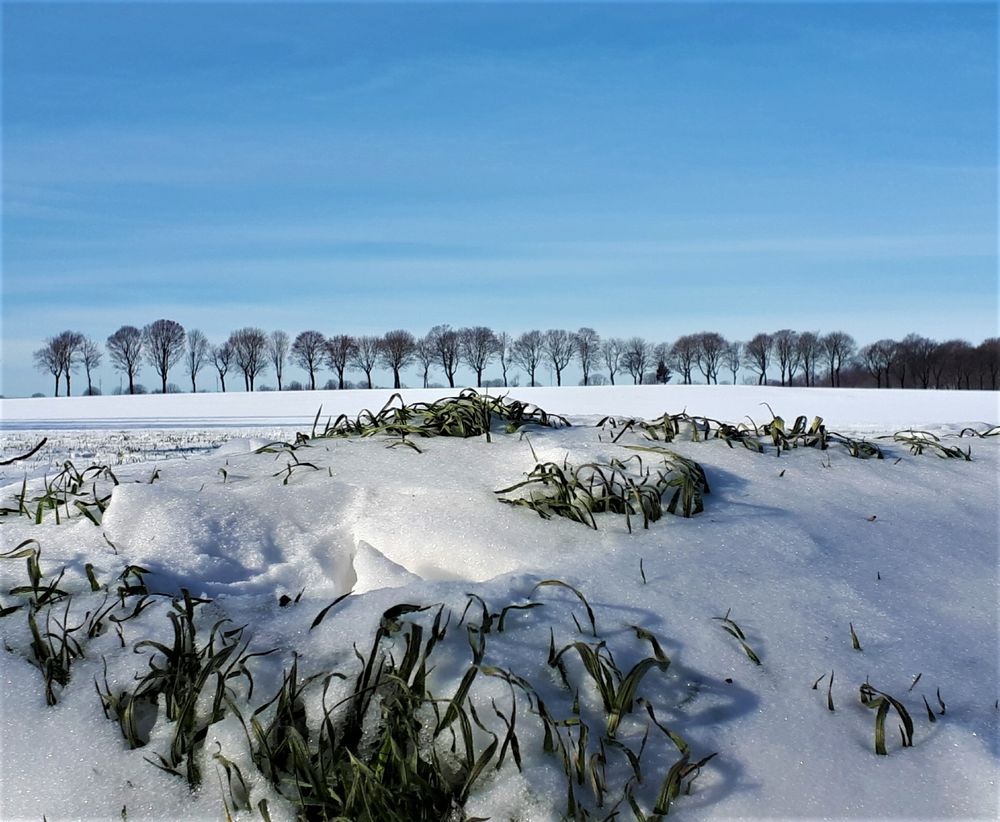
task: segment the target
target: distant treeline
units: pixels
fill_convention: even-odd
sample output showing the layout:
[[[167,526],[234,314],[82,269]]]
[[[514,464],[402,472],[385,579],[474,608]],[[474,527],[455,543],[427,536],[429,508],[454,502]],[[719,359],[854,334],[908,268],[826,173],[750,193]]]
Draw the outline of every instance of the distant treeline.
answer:
[[[1000,338],[992,337],[975,346],[960,338],[940,342],[912,333],[900,340],[884,339],[859,347],[851,335],[841,331],[824,333],[786,329],[758,334],[747,341],[730,341],[714,331],[683,335],[672,342],[654,343],[640,337],[601,337],[593,328],[530,330],[516,336],[481,326],[455,329],[439,324],[421,338],[401,328],[378,336],[327,335],[317,330],[302,331],[293,339],[286,332],[247,327],[233,331],[226,340],[214,344],[198,329],[187,330],[175,320],[159,319],[142,328],[124,325],[108,337],[103,345],[78,332],[64,331],[50,338],[33,354],[36,368],[53,376],[56,397],[64,380],[66,395],[71,394],[71,376],[85,371],[88,395],[98,394],[91,378],[106,354],[114,368],[127,377],[129,394],[147,392],[137,381],[142,365],[153,367],[162,393],[182,391],[168,376],[180,367],[190,380],[190,391],[197,392],[199,376],[206,372],[218,376],[218,385],[226,392],[226,380],[241,379],[246,391],[274,389],[257,383],[263,373],[274,373],[278,390],[317,389],[317,377],[325,372],[335,373],[321,388],[373,388],[372,372],[380,367],[392,372],[394,387],[402,387],[402,369],[414,367],[424,387],[431,386],[431,376],[441,374],[454,389],[456,372],[463,364],[475,372],[477,386],[517,386],[522,372],[533,386],[540,370],[548,371],[559,386],[571,364],[582,369],[581,385],[680,383],[736,383],[742,373],[746,383],[787,385],[997,390],[1000,367]],[[288,363],[307,373],[308,385],[284,379]],[[365,375],[355,384],[346,379],[347,373]],[[483,378],[491,366],[495,377]]]

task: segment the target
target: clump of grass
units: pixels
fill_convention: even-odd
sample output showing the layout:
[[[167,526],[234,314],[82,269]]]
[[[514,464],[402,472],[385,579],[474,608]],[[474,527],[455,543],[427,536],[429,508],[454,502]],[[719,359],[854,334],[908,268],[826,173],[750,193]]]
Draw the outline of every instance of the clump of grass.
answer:
[[[914,725],[909,713],[901,702],[890,695],[873,687],[866,681],[859,689],[861,703],[866,707],[876,710],[874,747],[877,755],[887,755],[885,732],[885,722],[890,710],[895,710],[901,723],[899,727],[902,748],[911,747],[913,743]]]
[[[644,529],[661,518],[663,512],[689,517],[704,510],[703,495],[709,492],[708,481],[700,464],[664,449],[634,447],[634,450],[654,451],[661,459],[655,466],[646,466],[638,455],[624,461],[613,459],[608,464],[590,463],[575,467],[564,461],[562,465],[550,462],[536,464],[525,480],[495,492],[500,502],[530,508],[544,518],[561,516],[597,529],[594,513],[613,513],[626,516],[627,530],[632,531],[632,518],[641,516]],[[529,495],[510,498],[504,496],[526,488]],[[666,494],[671,494],[665,507],[663,501]]]
[[[28,611],[28,623],[31,636],[31,661],[42,673],[44,680],[47,705],[55,705],[58,700],[58,691],[70,682],[70,670],[73,660],[83,656],[82,646],[72,635],[82,627],[82,623],[74,627],[69,626],[69,615],[70,599],[67,597],[61,622],[52,618],[52,607],[46,609],[44,631],[39,629],[37,618],[38,611],[32,606]],[[56,630],[52,630],[54,622]]]
[[[584,820],[595,817],[577,788],[588,783],[601,819],[616,818],[618,806],[627,801],[636,819],[655,819],[668,814],[671,802],[686,788],[688,793],[701,768],[716,754],[692,762],[689,744],[678,734],[657,720],[652,704],[635,694],[639,684],[652,669],[667,672],[670,662],[656,636],[640,626],[630,626],[636,637],[649,645],[652,655],[641,659],[625,674],[618,666],[606,642],[571,642],[557,652],[550,628],[549,665],[557,670],[567,691],[574,694],[571,717],[556,720],[536,691],[520,680],[544,725],[543,750],[559,755],[567,779],[566,818]],[[650,813],[643,810],[635,796],[635,787],[643,782],[642,759],[651,726],[662,732],[681,755],[665,776]],[[603,711],[603,733],[596,735],[581,713],[579,691],[564,660],[572,651],[580,661],[582,670],[598,694]],[[626,759],[633,773],[622,789],[620,798],[607,810],[607,799],[615,793],[609,786],[606,772],[607,754],[609,750],[619,751]],[[632,712],[633,703],[644,706],[651,722],[646,728],[637,751],[617,737],[623,717]],[[589,616],[593,612],[580,592],[558,579],[547,583],[570,588],[587,606]],[[596,639],[596,625],[591,615],[591,624]],[[589,742],[596,739],[596,750]]]
[[[748,417],[749,423],[730,423],[703,416],[683,412],[679,414],[665,414],[653,420],[604,418],[597,423],[602,430],[599,439],[609,436],[611,442],[616,443],[628,432],[635,431],[648,440],[669,443],[685,433],[693,443],[715,439],[725,441],[731,449],[737,444],[758,453],[765,453],[767,441],[774,447],[777,456],[793,448],[808,447],[827,450],[831,443],[842,444],[852,457],[863,459],[884,459],[883,451],[875,444],[866,440],[857,440],[835,432],[828,431],[821,417],[816,416],[810,423],[805,415],[798,416],[789,428],[783,417],[776,415],[767,403],[763,403],[772,415],[772,419],[761,426]]]
[[[69,683],[73,662],[84,656],[84,647],[87,641],[103,634],[112,622],[121,632],[121,624],[135,616],[145,607],[142,603],[130,614],[112,613],[124,605],[124,595],[119,602],[98,580],[92,564],[87,563],[84,570],[91,594],[102,594],[100,603],[86,612],[76,625],[71,624],[70,613],[75,597],[87,596],[78,592],[72,595],[64,583],[66,569],[62,568],[56,576],[46,579],[41,566],[41,545],[32,538],[0,555],[0,559],[26,559],[27,584],[15,585],[7,594],[18,599],[12,604],[0,606],[0,619],[26,609],[30,643],[26,654],[28,661],[40,670],[44,678],[46,700],[49,705],[57,704],[59,693]],[[56,605],[61,607],[61,616],[56,613]]]
[[[652,705],[638,694],[653,669],[665,674],[671,663],[656,635],[638,625],[630,628],[647,653],[632,665],[619,668],[607,643],[599,638],[594,610],[582,592],[559,579],[539,581],[534,591],[564,588],[579,600],[587,614],[574,621],[587,627],[594,641],[573,641],[550,651],[549,664],[562,670],[570,710],[560,717],[523,675],[487,663],[487,643],[507,632],[526,629],[530,614],[546,613],[540,600],[526,599],[495,608],[473,592],[458,624],[464,626],[473,657],[453,691],[445,695],[430,692],[436,649],[445,641],[452,615],[445,607],[402,603],[384,612],[367,655],[355,650],[360,664],[356,677],[333,671],[302,677],[295,657],[276,694],[246,718],[238,706],[252,703],[254,684],[249,665],[254,656],[241,628],[220,620],[207,630],[199,628],[202,600],[182,591],[167,610],[173,641],[140,640],[133,646],[137,653],[149,652],[148,670],[123,689],[109,682],[108,667],[94,684],[106,716],[116,722],[130,748],[146,748],[157,721],[171,722],[167,747],[147,754],[148,762],[198,787],[205,765],[216,765],[227,815],[256,808],[268,819],[267,805],[250,801],[253,776],[219,749],[205,751],[211,725],[232,714],[242,722],[254,765],[294,806],[302,819],[410,820],[459,818],[471,791],[489,773],[508,765],[522,769],[522,729],[524,722],[539,721],[544,729],[543,749],[559,758],[566,775],[566,815],[572,819],[611,818],[626,801],[643,819],[664,815],[713,755],[695,759],[686,741],[656,718]],[[88,593],[100,602],[76,623],[70,619],[69,594],[63,612],[29,610],[35,662],[46,674],[46,695],[52,705],[69,681],[72,662],[83,655],[87,640],[142,613],[154,600],[144,582],[144,568],[130,565],[104,585],[92,567],[87,575]],[[659,729],[681,755],[665,776],[648,813],[637,797],[649,731]],[[7,553],[31,561],[31,591],[45,591],[37,546],[33,541]],[[493,694],[486,704],[476,688],[487,677],[503,679],[509,687],[509,702]],[[620,754],[628,761],[633,777],[621,785],[607,760]],[[631,739],[641,721],[635,706],[645,707],[650,720],[638,748]],[[600,709],[580,702],[579,694],[590,682],[600,697]],[[317,628],[343,597],[321,611],[312,624]]]
[[[130,748],[145,746],[161,699],[166,720],[175,723],[167,756],[154,752],[156,760],[148,759],[151,763],[172,774],[185,777],[191,787],[197,787],[202,779],[197,757],[210,725],[221,720],[235,696],[231,686],[234,680],[245,678],[248,685],[247,699],[252,699],[253,679],[247,664],[251,658],[270,654],[274,651],[249,653],[249,640],[243,640],[245,626],[226,629],[227,619],[213,625],[205,642],[198,647],[195,607],[207,601],[193,597],[184,589],[181,598],[175,599],[168,614],[173,630],[173,642],[169,645],[151,640],[142,640],[134,646],[134,651],[152,650],[149,669],[132,691],[113,692],[105,679],[103,690],[97,685],[106,717],[116,719]]]
[[[632,626],[638,637],[649,642],[654,654],[641,660],[625,674],[619,670],[607,653],[605,643],[601,642],[594,645],[579,641],[570,643],[561,649],[552,659],[550,663],[553,667],[559,666],[564,655],[571,650],[576,651],[585,671],[591,678],[601,698],[607,717],[606,732],[609,737],[614,737],[624,716],[632,711],[637,689],[643,677],[654,667],[665,673],[670,664],[670,659],[663,652],[659,643],[651,633],[637,626]]]
[[[826,451],[831,443],[842,444],[850,456],[860,459],[885,459],[882,450],[875,444],[866,440],[857,440],[836,432],[828,431],[823,422],[823,418],[818,416],[814,417],[811,424],[807,424],[807,418],[804,414],[797,417],[791,429],[787,429],[784,420],[775,414],[767,403],[763,403],[772,415],[772,421],[759,428],[759,433],[770,437],[779,457],[781,452],[800,447],[811,447]]]
[[[594,611],[581,591],[559,579],[538,582],[534,590],[565,588],[583,604],[595,642],[570,642],[557,652],[551,627],[548,665],[558,670],[571,706],[565,717],[553,710],[526,676],[487,661],[488,645],[505,630],[504,621],[511,613],[538,614],[541,601],[516,602],[497,609],[471,591],[457,626],[463,627],[473,658],[449,696],[432,695],[429,686],[436,651],[445,641],[452,614],[443,607],[402,603],[384,612],[367,654],[354,649],[360,668],[355,676],[334,671],[302,677],[297,658],[287,670],[278,694],[254,712],[245,725],[255,764],[271,783],[309,819],[414,820],[461,818],[463,805],[480,778],[510,762],[522,768],[521,727],[526,720],[518,704],[527,699],[529,715],[542,724],[542,751],[557,758],[566,777],[565,816],[572,819],[612,818],[625,800],[647,818],[634,793],[642,778],[642,758],[651,726],[661,730],[682,755],[668,772],[651,815],[663,815],[711,756],[694,761],[687,742],[656,719],[652,706],[637,693],[649,670],[666,671],[670,661],[657,638],[643,627],[631,626],[636,636],[651,652],[630,668],[620,671],[606,643],[598,638]],[[476,687],[486,678],[500,679],[509,686],[510,702],[489,698],[493,725],[486,723]],[[622,719],[642,704],[651,718],[637,751],[624,737]],[[611,752],[619,752],[628,760],[633,775],[624,785],[614,786],[607,763]],[[601,697],[599,719],[579,700],[581,687],[589,681]],[[318,627],[343,597],[324,608],[313,622]]]
[[[724,441],[732,448],[737,443],[750,450],[761,452],[763,447],[756,438],[758,432],[755,426],[748,426],[744,423],[736,424],[725,423],[708,417],[693,415],[682,412],[678,414],[666,413],[653,420],[632,419],[620,419],[610,416],[602,418],[596,425],[603,431],[598,437],[602,442],[607,434],[611,443],[617,443],[628,432],[637,431],[644,439],[655,442],[671,443],[686,430],[692,442],[719,438]]]
[[[352,419],[342,414],[333,421],[328,420],[321,432],[317,429],[318,415],[311,434],[311,438],[318,438],[385,435],[405,440],[409,437],[435,437],[440,436],[465,438],[483,436],[489,440],[495,426],[501,425],[506,433],[513,433],[528,425],[551,427],[569,426],[569,422],[562,416],[550,414],[537,406],[502,396],[492,397],[478,393],[473,389],[465,389],[457,396],[445,398],[430,403],[424,402],[405,404],[400,394],[393,394],[382,408],[376,414],[366,409]]]
[[[109,481],[113,486],[120,483],[109,466],[96,465],[80,470],[70,461],[66,461],[60,471],[50,480],[45,478],[41,492],[29,497],[26,476],[22,483],[21,492],[13,497],[17,507],[6,506],[0,509],[0,516],[22,515],[32,519],[37,525],[42,522],[47,512],[52,512],[58,524],[75,516],[83,516],[96,525],[100,524],[101,518],[111,499],[111,492],[102,493]],[[100,491],[98,487],[99,482],[103,485]]]
[[[906,430],[897,432],[891,436],[894,441],[908,445],[912,454],[917,455],[923,454],[927,449],[941,458],[950,458],[971,461],[971,448],[967,448],[964,452],[959,446],[950,446],[943,444],[938,436],[930,432],[924,431]],[[987,432],[978,436],[991,436],[994,434]]]
[[[0,607],[0,617],[6,616],[15,612],[26,605],[36,611],[46,605],[52,604],[67,596],[67,592],[59,588],[66,569],[61,570],[58,576],[43,585],[43,575],[40,564],[41,546],[36,539],[28,539],[6,552],[0,554],[0,559],[26,559],[26,565],[28,584],[16,586],[8,591],[9,595],[22,598],[27,597],[26,601],[10,606]]]
[[[438,820],[458,815],[473,786],[489,766],[499,767],[508,749],[518,750],[514,713],[500,714],[509,730],[501,751],[501,739],[481,722],[467,696],[479,670],[475,665],[467,670],[453,696],[446,699],[434,698],[427,689],[428,661],[437,644],[444,639],[447,623],[439,606],[426,642],[424,626],[400,618],[428,608],[405,604],[386,610],[367,656],[357,652],[362,667],[347,697],[331,702],[331,683],[347,678],[339,673],[300,678],[297,658],[286,673],[277,695],[253,713],[247,730],[256,765],[278,791],[294,802],[306,818],[347,818],[359,820]],[[317,723],[307,716],[305,691],[313,687],[320,687],[322,711]],[[474,737],[474,724],[491,739],[478,747]],[[401,656],[397,659],[390,649],[402,644]],[[452,740],[451,756],[444,741],[449,735]]]

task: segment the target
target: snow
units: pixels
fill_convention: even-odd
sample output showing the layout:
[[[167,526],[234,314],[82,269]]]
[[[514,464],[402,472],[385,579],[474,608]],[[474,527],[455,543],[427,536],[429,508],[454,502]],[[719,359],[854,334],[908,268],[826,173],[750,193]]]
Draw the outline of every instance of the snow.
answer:
[[[511,395],[570,418],[574,426],[479,438],[418,440],[422,454],[379,437],[317,440],[294,455],[314,465],[287,472],[288,453],[253,453],[263,445],[309,431],[321,402],[324,418],[381,406],[393,391],[363,391],[0,400],[4,459],[50,437],[36,457],[0,469],[0,507],[55,473],[66,459],[112,465],[119,482],[101,522],[3,517],[3,551],[37,539],[46,581],[66,569],[62,588],[74,594],[68,620],[77,625],[103,596],[90,593],[84,565],[112,589],[127,563],[147,568],[151,591],[207,597],[198,625],[228,618],[251,636],[251,650],[279,649],[252,662],[255,708],[274,695],[295,651],[302,677],[334,670],[356,674],[353,644],[366,651],[383,611],[397,603],[442,604],[453,611],[452,628],[435,657],[432,691],[450,696],[472,661],[465,630],[454,627],[473,592],[497,611],[509,604],[543,603],[541,608],[509,612],[505,633],[490,633],[484,663],[516,671],[538,689],[555,715],[569,717],[572,701],[546,664],[551,626],[557,647],[592,638],[584,607],[565,587],[536,585],[557,578],[581,590],[593,607],[597,628],[624,672],[650,652],[629,626],[653,631],[673,663],[665,673],[652,669],[638,687],[660,721],[688,740],[694,760],[718,752],[670,811],[683,819],[746,817],[996,818],[1000,792],[998,601],[1000,437],[957,437],[966,426],[981,432],[1000,421],[997,393],[694,386],[511,389]],[[136,819],[225,818],[224,796],[212,753],[220,750],[244,771],[254,804],[266,797],[273,819],[291,819],[295,812],[255,770],[243,730],[233,715],[211,726],[202,754],[205,779],[197,792],[144,759],[168,750],[171,727],[161,712],[147,746],[130,751],[115,721],[104,718],[94,679],[121,690],[148,670],[149,652],[131,650],[143,638],[170,642],[169,598],[159,599],[117,631],[89,638],[54,706],[47,705],[41,672],[29,663],[31,639],[23,609],[0,619],[0,819],[23,819]],[[854,460],[841,445],[760,454],[720,441],[692,442],[683,434],[667,447],[702,464],[711,487],[703,513],[689,519],[666,515],[647,529],[613,514],[596,514],[598,529],[496,502],[495,491],[520,481],[537,461],[578,464],[630,456],[621,444],[649,444],[633,431],[614,444],[594,425],[604,414],[650,418],[683,410],[729,422],[770,420],[764,401],[787,421],[820,414],[833,431],[870,438],[913,426],[971,451],[972,462],[912,454],[905,444],[879,439],[885,460]],[[565,810],[566,781],[559,758],[542,752],[541,725],[521,701],[517,712],[523,774],[508,760],[478,784],[464,810],[472,817],[558,820]],[[873,753],[874,711],[859,703],[858,689],[865,681],[903,701],[915,721],[914,747],[900,748],[894,713],[887,722],[888,757]],[[635,794],[648,813],[677,751],[654,726],[643,759],[646,778]],[[480,675],[471,693],[481,719],[496,731],[490,699],[510,703],[507,684]],[[0,560],[0,606],[17,601],[5,592],[26,582],[24,559]],[[585,684],[580,689],[581,716],[591,726],[591,753],[602,730],[598,692]],[[649,716],[638,706],[622,723],[618,738],[637,749]],[[609,805],[618,799],[629,772],[620,756],[608,756]],[[716,618],[729,613],[763,663],[755,666]],[[407,390],[405,401],[436,399],[456,392]],[[310,630],[319,611],[350,590],[354,592]],[[578,658],[566,654],[572,681],[586,683]],[[835,712],[826,710],[827,684],[832,669]],[[593,808],[589,787],[576,791]],[[864,650],[852,648],[851,625]],[[929,723],[923,696],[936,712]]]

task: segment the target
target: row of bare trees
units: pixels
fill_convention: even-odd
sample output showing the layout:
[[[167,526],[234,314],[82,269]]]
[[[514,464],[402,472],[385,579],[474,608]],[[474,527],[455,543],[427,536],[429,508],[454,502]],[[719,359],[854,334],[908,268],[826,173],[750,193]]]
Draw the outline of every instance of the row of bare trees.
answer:
[[[1000,340],[991,337],[977,346],[958,339],[940,343],[912,333],[899,341],[884,339],[859,348],[847,332],[800,332],[789,329],[757,334],[745,342],[729,341],[716,332],[687,333],[671,343],[654,344],[640,337],[601,337],[593,328],[531,330],[515,336],[482,326],[454,329],[447,325],[437,325],[421,338],[402,328],[380,335],[327,335],[317,330],[302,331],[292,340],[286,332],[247,327],[233,331],[225,341],[213,345],[199,329],[186,330],[174,320],[159,319],[142,328],[124,325],[106,339],[106,352],[114,368],[127,377],[129,394],[140,390],[136,380],[143,363],[152,367],[165,394],[169,389],[168,372],[182,364],[195,392],[199,373],[210,366],[217,374],[222,391],[226,391],[226,378],[242,374],[245,391],[253,391],[261,374],[273,370],[279,391],[284,388],[285,366],[290,363],[308,374],[310,390],[317,387],[317,376],[326,369],[335,372],[339,389],[347,386],[346,372],[361,372],[368,389],[373,386],[372,374],[378,367],[392,372],[394,388],[402,387],[402,370],[415,366],[424,387],[428,387],[432,370],[439,370],[453,389],[458,369],[464,365],[475,373],[477,386],[483,386],[485,371],[495,363],[503,377],[489,382],[508,386],[514,369],[521,369],[534,386],[540,369],[548,369],[559,386],[571,364],[579,365],[583,385],[613,383],[627,375],[633,384],[701,381],[715,385],[729,374],[734,385],[742,370],[751,373],[759,385],[776,379],[781,385],[863,385],[932,388],[997,389],[1000,366]],[[95,393],[91,376],[104,357],[99,344],[78,332],[63,331],[34,353],[36,368],[54,376],[56,397],[63,379],[69,396],[72,374],[85,368],[88,394]]]

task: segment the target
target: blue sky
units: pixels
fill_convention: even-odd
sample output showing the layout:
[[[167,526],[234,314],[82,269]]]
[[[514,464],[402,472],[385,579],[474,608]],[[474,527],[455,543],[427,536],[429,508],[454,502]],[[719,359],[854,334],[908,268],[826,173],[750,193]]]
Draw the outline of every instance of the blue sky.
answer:
[[[850,331],[860,342],[917,331],[939,339],[963,337],[975,343],[997,333],[997,4],[591,4],[587,5],[117,4],[3,4],[3,391],[8,396],[51,390],[50,377],[33,371],[29,357],[45,338],[69,327],[102,341],[119,326],[171,317],[220,341],[239,326],[355,333],[483,324],[510,331],[591,325],[606,335],[641,335],[658,342],[709,328],[736,340],[779,327]],[[106,387],[118,378],[103,368]]]

